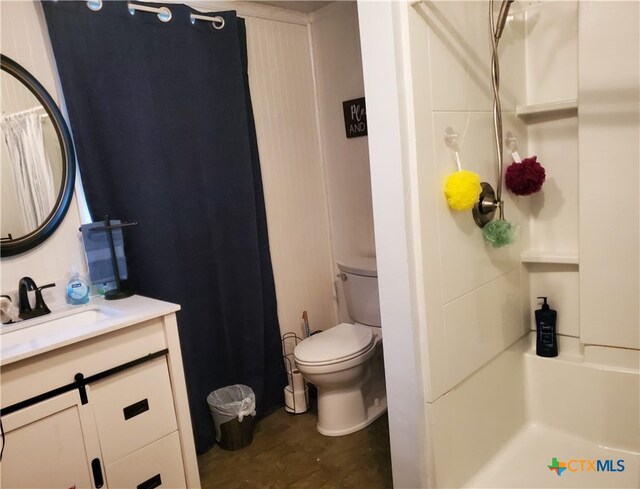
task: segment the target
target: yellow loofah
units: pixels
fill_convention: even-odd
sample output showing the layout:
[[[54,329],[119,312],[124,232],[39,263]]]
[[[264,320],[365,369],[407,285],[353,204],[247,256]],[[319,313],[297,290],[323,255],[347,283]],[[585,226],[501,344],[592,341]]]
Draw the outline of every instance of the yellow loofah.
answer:
[[[448,177],[445,183],[445,193],[448,204],[453,210],[467,210],[472,208],[477,201],[482,190],[480,183],[480,178],[478,174],[467,170],[463,170],[454,173]]]

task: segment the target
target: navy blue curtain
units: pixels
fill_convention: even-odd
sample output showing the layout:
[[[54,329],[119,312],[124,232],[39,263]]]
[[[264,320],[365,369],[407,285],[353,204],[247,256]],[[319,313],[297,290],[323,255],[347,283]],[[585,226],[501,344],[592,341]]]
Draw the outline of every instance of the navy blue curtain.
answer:
[[[181,304],[178,321],[197,451],[201,454],[215,442],[206,397],[213,389],[236,383],[248,384],[256,393],[258,417],[281,405],[285,381],[259,159],[247,74],[246,35],[243,21],[232,12],[216,13],[225,19],[225,27],[217,31],[209,22],[190,23],[191,9],[183,5],[168,5],[174,17],[164,24],[151,12],[128,13],[127,2],[106,2],[99,12],[89,10],[85,2],[43,2],[43,6],[73,132],[83,184],[93,219],[100,220],[105,214],[140,225],[124,230],[129,274],[137,293]]]

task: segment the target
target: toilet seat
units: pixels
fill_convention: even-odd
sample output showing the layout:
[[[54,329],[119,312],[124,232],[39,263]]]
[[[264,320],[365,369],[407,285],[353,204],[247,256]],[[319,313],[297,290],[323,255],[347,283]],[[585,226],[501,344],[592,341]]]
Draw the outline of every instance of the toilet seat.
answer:
[[[294,356],[297,364],[313,366],[321,366],[342,363],[363,355],[375,347],[375,337],[370,327],[356,324],[342,323],[330,329],[307,338],[295,347]]]

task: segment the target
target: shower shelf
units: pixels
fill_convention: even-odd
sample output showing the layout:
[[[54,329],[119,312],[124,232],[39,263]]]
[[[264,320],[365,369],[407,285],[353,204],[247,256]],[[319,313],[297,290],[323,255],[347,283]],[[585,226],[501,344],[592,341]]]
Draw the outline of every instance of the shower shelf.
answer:
[[[535,250],[526,250],[521,255],[521,259],[522,263],[558,264],[579,265],[579,257],[578,252],[574,251],[562,252],[557,251]]]
[[[551,120],[574,117],[578,112],[578,103],[576,99],[571,99],[552,102],[526,105],[518,105],[516,108],[516,115],[526,122],[535,122],[538,120]]]

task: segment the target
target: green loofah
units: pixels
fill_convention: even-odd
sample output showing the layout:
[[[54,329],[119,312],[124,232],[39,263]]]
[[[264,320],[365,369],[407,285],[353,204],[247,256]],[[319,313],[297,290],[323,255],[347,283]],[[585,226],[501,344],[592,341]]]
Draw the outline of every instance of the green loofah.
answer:
[[[489,243],[495,248],[499,248],[510,244],[514,241],[515,235],[515,227],[507,221],[502,219],[498,219],[490,222],[482,228],[483,232],[484,240]]]

